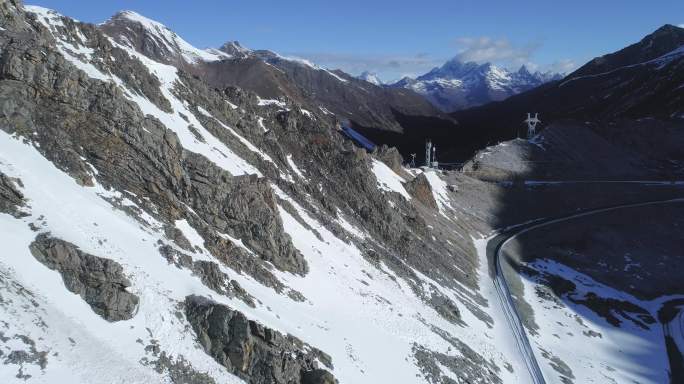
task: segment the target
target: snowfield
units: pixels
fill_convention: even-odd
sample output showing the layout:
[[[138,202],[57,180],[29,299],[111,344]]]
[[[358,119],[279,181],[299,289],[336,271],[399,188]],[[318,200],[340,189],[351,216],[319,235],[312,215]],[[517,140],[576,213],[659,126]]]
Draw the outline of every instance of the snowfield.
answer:
[[[563,376],[554,369],[554,357],[564,362],[572,371],[573,379],[581,383],[604,382],[612,379],[618,383],[638,382],[643,383],[664,383],[669,381],[669,366],[665,346],[662,325],[658,323],[650,324],[644,328],[617,313],[612,312],[622,320],[619,326],[613,325],[585,306],[577,304],[567,299],[550,301],[540,296],[538,279],[527,277],[524,281],[524,300],[533,307],[535,321],[539,327],[538,333],[530,336],[534,341],[536,355],[549,382],[560,381]],[[647,310],[655,317],[662,303],[673,298],[665,297],[652,301],[644,301],[595,281],[587,276],[559,263],[549,260],[539,260],[529,265],[533,269],[562,277],[575,283],[578,288],[570,296],[580,299],[592,292],[602,298],[609,298],[633,303]],[[591,347],[577,348],[582,345]]]
[[[296,336],[330,354],[335,365],[334,375],[343,383],[371,382],[422,383],[424,379],[419,369],[406,361],[411,359],[413,343],[418,342],[434,350],[449,354],[450,344],[429,329],[433,324],[456,335],[469,345],[502,365],[515,355],[501,352],[500,338],[505,332],[497,321],[494,330],[464,309],[465,329],[447,322],[418,298],[406,284],[388,269],[378,269],[366,261],[355,246],[336,237],[284,194],[307,224],[321,235],[320,239],[285,210],[279,209],[284,227],[309,264],[311,272],[304,277],[277,271],[278,279],[307,297],[306,302],[297,302],[225,267],[220,268],[262,303],[253,309],[238,299],[230,300],[211,291],[189,272],[170,265],[159,253],[157,242],[172,245],[153,221],[146,227],[102,198],[119,195],[100,186],[83,187],[57,169],[31,146],[0,132],[0,171],[23,182],[22,190],[29,202],[30,216],[19,220],[0,213],[1,232],[15,234],[5,242],[6,251],[0,255],[2,271],[38,298],[39,307],[23,313],[11,313],[3,306],[3,318],[13,317],[16,328],[4,336],[29,334],[37,343],[37,350],[48,352],[47,370],[34,373],[45,382],[57,382],[68,377],[71,382],[97,382],[96,377],[126,377],[129,382],[149,382],[154,375],[152,368],[139,366],[138,362],[147,356],[144,346],[155,340],[162,350],[176,357],[182,355],[195,369],[229,382],[237,381],[196,346],[192,332],[185,331],[185,324],[175,316],[176,306],[189,294],[203,295],[236,308],[265,325]],[[122,264],[132,283],[130,291],[140,297],[139,311],[132,320],[109,323],[95,314],[81,298],[65,289],[60,275],[39,263],[30,253],[28,247],[37,234],[28,228],[29,223],[94,255],[109,258]],[[195,247],[204,248],[202,238],[185,220],[175,223]],[[111,356],[106,371],[97,373],[102,363],[87,356]],[[210,259],[209,251],[193,254],[196,260]],[[362,232],[347,222],[348,231],[354,236]],[[55,331],[52,324],[61,324],[68,332]],[[27,317],[40,317],[40,322],[19,321]],[[15,372],[16,366],[4,366],[5,374]],[[456,294],[442,287],[442,291],[457,300]],[[45,329],[35,324],[49,324]],[[61,303],[57,309],[50,303]]]
[[[139,383],[156,382],[160,379],[151,366],[142,366],[138,361],[148,357],[144,347],[154,339],[169,353],[175,356],[183,355],[197,369],[230,383],[240,382],[196,347],[194,337],[185,330],[186,325],[174,315],[174,305],[190,293],[217,296],[188,272],[170,266],[160,254],[156,242],[163,239],[163,235],[154,230],[154,222],[147,228],[103,199],[115,194],[98,186],[89,188],[80,187],[72,178],[58,170],[32,147],[2,132],[0,136],[0,171],[12,177],[20,178],[24,186],[22,190],[29,202],[31,215],[19,220],[0,212],[0,233],[13,235],[3,237],[4,252],[0,253],[0,269],[4,282],[13,281],[19,285],[10,296],[29,304],[34,297],[37,305],[17,306],[1,306],[2,318],[13,326],[9,331],[4,331],[5,338],[26,335],[36,343],[36,350],[48,352],[46,369],[31,373],[40,382],[50,383],[61,382],[109,382],[115,377],[127,382]],[[140,297],[140,305],[137,313],[132,320],[110,323],[100,317],[78,296],[66,290],[60,274],[47,268],[30,254],[29,245],[38,234],[28,227],[31,222],[42,232],[49,232],[54,236],[77,245],[85,252],[114,260],[122,264],[132,284],[130,291]],[[17,365],[0,365],[0,377],[14,377],[17,373]]]
[[[379,188],[385,191],[398,193],[407,200],[411,200],[411,197],[406,190],[403,185],[405,181],[402,177],[398,175],[384,163],[374,159],[372,165],[372,170],[377,180],[378,189]]]
[[[451,207],[449,194],[447,188],[447,183],[441,178],[437,175],[436,171],[428,169],[424,174],[430,184],[432,191],[433,197],[437,203],[438,207],[440,213],[448,217],[452,217],[454,209]]]

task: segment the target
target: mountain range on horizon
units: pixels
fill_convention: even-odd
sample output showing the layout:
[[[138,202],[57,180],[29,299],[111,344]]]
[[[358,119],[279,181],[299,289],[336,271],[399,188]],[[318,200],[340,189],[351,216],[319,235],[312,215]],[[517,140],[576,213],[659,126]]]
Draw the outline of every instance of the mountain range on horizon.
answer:
[[[557,87],[560,93],[567,92],[564,79],[582,78],[589,67],[606,67],[605,57],[596,58],[565,77],[552,73],[532,72],[524,65],[514,72],[489,63],[462,62],[455,58],[414,79],[405,78],[393,84],[383,84],[371,71],[356,77],[339,70],[330,70],[304,59],[284,56],[269,50],[255,50],[243,47],[238,41],[228,41],[219,48],[197,49],[164,25],[132,11],[120,11],[98,27],[116,41],[158,61],[176,66],[217,88],[234,87],[249,90],[266,99],[288,98],[299,102],[311,109],[316,109],[350,122],[354,128],[373,140],[397,147],[404,157],[416,152],[421,162],[420,143],[430,137],[452,142],[453,131],[468,137],[465,143],[442,145],[442,157],[448,161],[462,161],[483,145],[499,138],[509,138],[519,118],[521,100],[528,104],[529,94],[538,95]],[[674,59],[679,57],[677,49],[682,28],[672,25],[666,25],[644,38],[645,43],[635,44],[619,56],[622,63],[636,63],[644,57],[655,57],[670,49]],[[546,115],[549,111],[543,98],[535,101],[533,109]],[[553,118],[574,118],[577,110],[569,109],[563,114],[550,113]],[[617,95],[608,91],[600,105]],[[639,98],[652,99],[651,93],[643,93]],[[556,101],[554,109],[568,103]],[[662,105],[676,105],[676,98]],[[657,80],[665,72],[655,71]],[[583,104],[584,90],[577,101]],[[623,97],[632,94],[627,89]]]
[[[523,92],[509,96],[501,100],[455,111],[449,114],[458,122],[459,129],[455,132],[444,129],[429,129],[429,123],[420,130],[411,130],[399,135],[376,130],[362,130],[369,138],[400,148],[401,153],[408,154],[420,151],[421,142],[428,138],[441,142],[442,157],[452,161],[462,161],[469,158],[480,148],[500,141],[519,137],[525,128],[522,122],[528,112],[540,114],[542,121],[549,122],[566,119],[585,121],[599,120],[609,122],[624,119],[681,119],[684,115],[684,81],[682,67],[684,63],[684,28],[671,25],[664,25],[633,44],[621,50],[595,58],[562,78],[549,81]]]
[[[436,107],[445,112],[451,112],[481,105],[494,101],[500,101],[511,96],[539,86],[547,82],[561,79],[565,74],[550,72],[530,71],[526,65],[521,65],[519,69],[512,70],[489,63],[463,62],[456,57],[446,61],[441,67],[436,67],[424,74],[414,77],[406,76],[393,82],[383,82],[376,73],[369,71],[362,72],[357,78],[379,86],[409,89],[425,97]]]
[[[536,71],[532,72],[523,64],[516,72],[490,63],[462,62],[457,58],[453,58],[441,66],[437,67],[422,75],[415,78],[406,77],[388,86],[410,89],[424,96],[435,106],[446,112],[451,112],[485,104],[494,101],[501,101],[511,96],[539,86],[547,82],[561,79],[564,75],[557,73]]]
[[[552,121],[564,119],[575,119],[579,121],[597,121],[619,125],[618,121],[651,119],[666,121],[670,120],[681,121],[684,117],[684,28],[671,25],[664,25],[635,43],[615,52],[595,58],[560,80],[552,81],[504,100],[457,112],[452,114],[466,130],[479,133],[481,145],[496,139],[515,137],[520,131],[520,111],[538,112],[543,120]]]
[[[415,152],[421,160],[420,143],[427,138],[440,138],[450,143],[454,131],[467,136],[467,143],[442,146],[444,160],[461,161],[471,155],[474,150],[500,137],[507,137],[515,130],[509,127],[520,119],[513,116],[520,113],[517,105],[514,112],[507,110],[506,105],[515,105],[514,100],[499,107],[499,102],[532,92],[538,94],[548,85],[556,87],[563,78],[560,74],[532,72],[524,65],[514,72],[489,63],[479,64],[472,62],[464,63],[455,58],[415,79],[405,78],[393,84],[384,84],[369,71],[359,78],[338,70],[329,70],[304,59],[283,56],[273,51],[244,48],[238,41],[228,41],[219,48],[199,49],[194,47],[164,25],[132,11],[120,11],[98,26],[115,40],[161,62],[174,65],[216,87],[236,87],[256,92],[260,97],[270,99],[289,98],[315,109],[325,111],[343,120],[348,120],[359,131],[373,140],[396,146],[405,157]],[[678,46],[678,35],[683,28],[667,24],[651,35],[662,36],[654,48],[661,47],[659,52]],[[628,62],[638,61],[640,57],[653,57],[649,44],[640,44],[642,52],[634,52],[637,57]],[[567,76],[567,78],[581,77],[587,66],[602,62],[603,58],[597,58]],[[534,108],[545,115],[548,111],[540,106],[545,101],[539,100]],[[487,113],[481,116],[478,111],[505,109],[505,113]],[[558,117],[574,117],[572,112]],[[650,98],[648,92],[641,97]],[[508,121],[502,122],[504,115]]]
[[[425,98],[409,90],[377,86],[354,77],[339,70],[329,70],[303,59],[286,57],[269,50],[257,50],[246,48],[236,41],[229,41],[218,48],[203,49],[194,48],[179,36],[162,24],[131,11],[121,11],[99,26],[117,42],[165,63],[175,65],[201,78],[213,86],[221,88],[232,86],[256,92],[260,97],[267,99],[289,98],[308,105],[310,109],[323,109],[344,119],[350,119],[358,126],[398,132],[411,128],[402,116],[425,116],[433,118],[445,127],[455,127],[455,123],[451,117],[436,108]]]
[[[406,77],[392,84],[384,84],[377,75],[367,71],[355,77],[379,87],[411,90],[422,96],[442,112],[451,112],[500,100],[538,86],[549,81],[559,79],[562,75],[553,73],[531,72],[523,65],[516,72],[489,63],[461,62],[456,57],[414,79]],[[162,24],[147,18],[133,11],[120,11],[102,25],[105,30],[109,31],[123,43],[134,43],[144,52],[148,50],[158,50],[152,55],[167,62],[182,62],[195,64],[198,58],[211,61],[257,59],[280,68],[287,67],[286,72],[294,75],[292,69],[321,71],[344,83],[354,78],[340,70],[332,70],[321,67],[305,59],[283,56],[269,50],[255,50],[243,47],[238,41],[229,41],[220,47],[200,50],[193,47]],[[357,122],[365,126],[375,124],[369,119]],[[346,108],[348,113],[354,113],[353,108]],[[143,26],[143,30],[136,30],[136,26]],[[425,114],[426,110],[422,108],[420,112]],[[245,88],[245,84],[235,83]],[[148,41],[139,41],[142,37]],[[306,91],[316,92],[312,88]]]

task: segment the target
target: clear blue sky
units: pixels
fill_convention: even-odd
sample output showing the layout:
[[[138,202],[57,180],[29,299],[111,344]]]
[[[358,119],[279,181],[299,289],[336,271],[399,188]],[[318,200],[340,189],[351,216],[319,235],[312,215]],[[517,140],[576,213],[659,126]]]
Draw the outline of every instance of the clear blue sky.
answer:
[[[666,23],[684,25],[684,0],[633,1],[629,0],[579,0],[562,2],[549,0],[511,1],[439,0],[409,1],[396,0],[298,1],[238,1],[88,0],[25,0],[27,4],[41,5],[82,21],[100,23],[119,10],[129,9],[161,22],[198,47],[216,47],[228,40],[238,40],[245,46],[256,49],[270,49],[282,54],[303,57],[330,68],[340,68],[353,74],[366,70],[376,72],[385,80],[422,73],[451,57],[458,56],[464,60],[491,61],[509,67],[527,63],[542,70],[568,70],[596,56],[616,50],[634,42]]]

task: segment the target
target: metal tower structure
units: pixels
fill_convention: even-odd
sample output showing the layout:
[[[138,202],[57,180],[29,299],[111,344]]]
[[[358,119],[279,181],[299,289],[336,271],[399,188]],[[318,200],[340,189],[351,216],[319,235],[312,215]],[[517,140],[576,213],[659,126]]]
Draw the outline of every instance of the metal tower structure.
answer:
[[[538,117],[538,113],[535,113],[534,117],[531,116],[531,113],[527,113],[527,119],[523,121],[528,124],[527,138],[530,139],[536,134],[536,127],[538,123],[541,123],[541,121]]]

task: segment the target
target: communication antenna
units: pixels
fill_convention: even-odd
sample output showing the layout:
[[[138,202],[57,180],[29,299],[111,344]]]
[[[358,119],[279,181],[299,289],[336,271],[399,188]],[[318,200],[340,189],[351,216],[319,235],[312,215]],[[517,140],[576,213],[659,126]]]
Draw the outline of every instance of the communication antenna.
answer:
[[[413,153],[409,156],[411,156],[411,160],[410,165],[411,168],[415,168],[415,159],[417,154],[415,153]]]
[[[527,138],[530,139],[536,134],[536,127],[538,123],[541,123],[541,121],[538,117],[538,113],[535,113],[534,117],[531,116],[531,113],[527,113],[527,118],[524,122],[528,124]]]
[[[425,149],[425,166],[429,168],[431,167],[431,160],[432,148],[432,144],[430,139],[427,139]]]
[[[438,168],[438,165],[436,151],[436,145],[432,147],[432,162],[431,164],[433,168]]]

